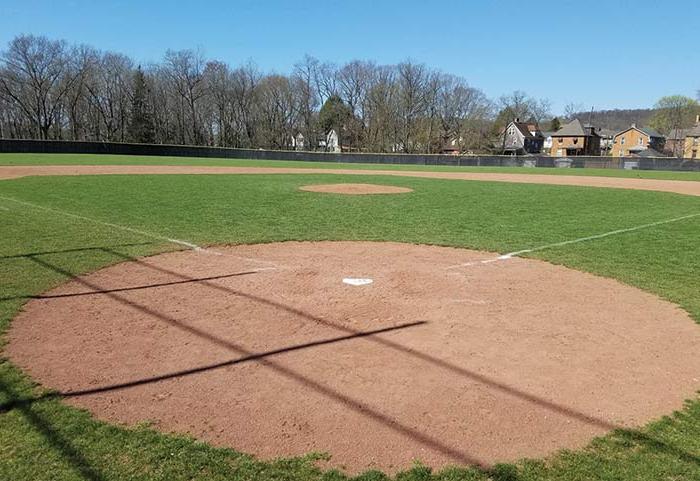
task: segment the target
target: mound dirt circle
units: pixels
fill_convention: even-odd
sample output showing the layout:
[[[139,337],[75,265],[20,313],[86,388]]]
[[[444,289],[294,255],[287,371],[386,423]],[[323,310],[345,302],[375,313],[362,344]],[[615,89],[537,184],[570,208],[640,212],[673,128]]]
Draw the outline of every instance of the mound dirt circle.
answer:
[[[62,392],[67,402],[88,409],[101,419],[130,424],[149,420],[160,430],[183,433],[269,459],[318,451],[331,453],[330,465],[355,472],[375,467],[391,472],[410,467],[416,458],[435,469],[450,464],[481,464],[543,456],[561,448],[577,448],[615,427],[634,427],[679,408],[700,386],[700,329],[681,308],[621,283],[538,261],[515,258],[486,264],[454,266],[493,257],[489,254],[459,249],[391,243],[347,242],[289,243],[217,248],[218,253],[184,251],[126,262],[74,280],[29,302],[12,324],[5,354],[46,387]]]
[[[390,194],[396,194],[412,192],[413,190],[409,188],[403,187],[384,185],[356,183],[342,183],[338,184],[315,184],[302,186],[298,189],[304,191],[322,193],[330,193],[352,195]]]

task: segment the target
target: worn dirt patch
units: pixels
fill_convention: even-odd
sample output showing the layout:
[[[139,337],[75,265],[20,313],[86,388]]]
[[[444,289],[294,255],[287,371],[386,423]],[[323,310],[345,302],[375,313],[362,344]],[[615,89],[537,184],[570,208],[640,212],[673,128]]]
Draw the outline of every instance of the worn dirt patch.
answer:
[[[292,242],[216,249],[223,255],[190,251],[170,253],[113,266],[71,282],[29,302],[12,324],[5,355],[45,386],[64,392],[69,403],[90,410],[102,419],[132,424],[150,419],[160,430],[180,432],[266,458],[326,450],[333,456],[329,464],[355,472],[375,467],[391,472],[410,467],[415,458],[436,468],[449,464],[480,464],[542,456],[562,448],[577,448],[616,426],[638,426],[678,408],[700,388],[700,329],[681,308],[621,283],[534,260],[516,259],[453,269],[448,266],[492,257],[488,254],[459,249],[390,243]],[[371,284],[354,286],[341,282],[345,278],[373,279]],[[49,258],[41,258],[47,269],[62,269]]]
[[[413,190],[409,188],[403,187],[384,185],[356,183],[343,183],[339,184],[317,184],[301,186],[299,189],[303,191],[322,193],[330,193],[352,195],[390,194],[395,194],[412,192]]]
[[[161,174],[289,174],[350,175],[384,175],[441,179],[449,179],[541,184],[631,189],[670,192],[700,197],[700,182],[688,181],[606,177],[557,175],[472,172],[448,172],[340,169],[305,168],[247,167],[239,167],[144,165],[47,165],[45,166],[0,166],[0,180],[30,176],[72,175]]]

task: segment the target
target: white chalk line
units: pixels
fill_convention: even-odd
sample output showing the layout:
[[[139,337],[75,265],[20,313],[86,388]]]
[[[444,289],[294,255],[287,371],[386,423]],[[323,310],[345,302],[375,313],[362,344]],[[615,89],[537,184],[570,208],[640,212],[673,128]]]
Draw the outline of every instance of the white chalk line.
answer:
[[[232,257],[261,264],[267,264],[270,266],[255,271],[273,270],[277,268],[276,264],[272,262],[260,259],[251,258],[232,254],[219,252],[213,249],[201,247],[193,243],[160,235],[126,226],[103,221],[61,210],[47,207],[41,205],[4,196],[0,196],[1,199],[45,211],[59,214],[76,219],[83,220],[130,232],[150,238],[164,241],[186,247],[196,252],[222,256]]]
[[[529,249],[525,249],[504,254],[497,257],[478,261],[473,261],[465,263],[453,265],[446,268],[447,270],[486,264],[508,260],[521,255],[525,254],[568,245],[599,239],[607,237],[646,229],[657,226],[680,221],[700,216],[700,212],[687,215],[623,229],[616,230],[600,234],[544,245]]]

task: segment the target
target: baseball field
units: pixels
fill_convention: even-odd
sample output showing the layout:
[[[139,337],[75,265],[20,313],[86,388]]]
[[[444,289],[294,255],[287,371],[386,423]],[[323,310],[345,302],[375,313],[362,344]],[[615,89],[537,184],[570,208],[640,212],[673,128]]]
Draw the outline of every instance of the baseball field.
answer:
[[[695,480],[700,474],[700,173],[609,170],[446,168],[114,156],[1,154],[0,167],[0,479],[17,480],[232,480],[375,480]]]

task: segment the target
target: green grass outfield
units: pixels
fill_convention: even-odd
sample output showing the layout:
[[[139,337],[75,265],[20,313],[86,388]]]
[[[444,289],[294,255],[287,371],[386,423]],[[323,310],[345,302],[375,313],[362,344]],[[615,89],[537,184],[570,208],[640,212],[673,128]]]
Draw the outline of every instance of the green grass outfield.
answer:
[[[152,156],[70,154],[0,154],[0,166],[5,165],[186,165],[209,166],[270,167],[297,168],[387,170],[389,170],[501,173],[594,176],[642,178],[654,179],[700,181],[700,172],[644,171],[615,169],[551,168],[499,167],[467,167],[378,164],[362,164],[319,162],[253,160]]]
[[[297,191],[299,185],[346,181],[346,175],[297,175],[185,175],[34,177],[0,181],[0,222],[0,328],[4,332],[24,301],[23,296],[36,295],[67,280],[68,273],[85,273],[122,260],[122,255],[142,256],[177,248],[138,234],[12,202],[11,198],[203,245],[225,243],[249,243],[291,240],[386,240],[445,245],[508,252],[699,213],[700,198],[659,192],[379,176],[353,177],[353,182],[376,182],[413,188],[414,193],[385,196],[344,196]],[[338,471],[322,471],[312,464],[321,454],[266,463],[229,449],[215,448],[191,438],[161,434],[145,426],[128,428],[105,424],[55,398],[37,399],[41,390],[6,360],[0,360],[0,480],[35,480],[346,480]],[[637,431],[621,431],[599,438],[582,450],[558,453],[549,458],[499,466],[489,472],[463,467],[434,472],[419,466],[398,475],[397,480],[559,480],[563,481],[606,480],[700,480],[700,397],[695,396],[682,411],[664,417]],[[535,257],[620,280],[679,304],[700,323],[700,216],[628,233],[536,252]],[[68,162],[143,162],[137,157],[106,158],[66,156]],[[241,161],[146,158],[154,162],[237,164]],[[3,156],[4,162],[49,163],[49,156]],[[29,259],[30,254],[61,269],[47,270]],[[384,474],[368,471],[356,479],[383,480]],[[107,247],[119,255],[98,248]]]

